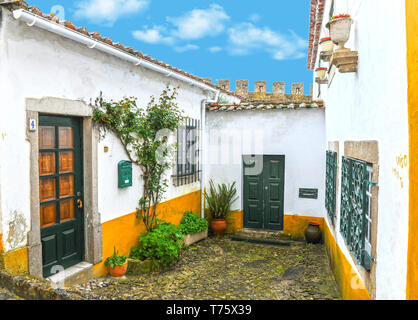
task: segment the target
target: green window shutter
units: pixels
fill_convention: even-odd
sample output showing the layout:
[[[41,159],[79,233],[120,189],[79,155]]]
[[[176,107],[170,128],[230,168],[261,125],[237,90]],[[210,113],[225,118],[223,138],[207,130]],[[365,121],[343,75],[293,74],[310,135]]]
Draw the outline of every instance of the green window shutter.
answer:
[[[325,206],[332,225],[335,225],[336,207],[336,186],[337,164],[337,153],[335,152],[327,151],[326,158],[326,189]]]
[[[359,160],[346,157],[343,157],[342,164],[341,199],[341,212],[340,231],[348,247],[356,261],[361,265],[365,266],[364,256],[365,246],[366,218],[366,213],[368,209],[368,199],[366,193],[368,176],[367,169],[367,163]]]

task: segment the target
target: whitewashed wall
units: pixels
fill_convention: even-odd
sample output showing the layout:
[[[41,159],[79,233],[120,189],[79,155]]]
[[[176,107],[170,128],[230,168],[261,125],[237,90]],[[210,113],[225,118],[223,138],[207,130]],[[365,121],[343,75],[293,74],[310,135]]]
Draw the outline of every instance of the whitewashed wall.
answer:
[[[173,87],[180,86],[178,100],[179,105],[186,115],[200,120],[201,101],[214,95],[160,74],[141,68],[112,56],[102,53],[35,27],[30,27],[13,19],[8,11],[3,11],[3,20],[1,29],[0,56],[0,181],[1,207],[4,245],[7,251],[22,247],[27,243],[26,234],[30,227],[29,153],[30,147],[25,137],[26,127],[25,98],[34,98],[53,97],[82,100],[88,103],[91,99],[95,99],[102,90],[105,99],[118,99],[127,96],[135,96],[139,98],[139,104],[145,107],[151,95],[158,97],[167,84]],[[117,163],[121,160],[128,160],[123,148],[113,135],[109,135],[99,144],[98,153],[99,183],[99,211],[103,222],[134,212],[141,193],[141,183],[139,179],[139,169],[134,167],[133,178],[133,188],[119,190],[117,186]],[[164,199],[170,199],[200,189],[199,182],[185,187],[176,188],[171,184]],[[21,220],[19,237],[11,242],[7,241],[10,221]],[[109,146],[109,153],[104,153],[104,146]]]
[[[324,210],[325,162],[325,121],[323,109],[304,109],[290,110],[269,110],[226,112],[208,112],[206,116],[207,133],[206,148],[207,156],[206,187],[210,178],[216,183],[229,183],[236,182],[239,198],[234,205],[234,209],[243,210],[243,202],[242,195],[243,185],[242,156],[252,154],[263,155],[285,155],[285,182],[284,215],[294,215],[322,217]],[[319,190],[318,200],[299,199],[299,188],[315,188]]]
[[[408,243],[408,168],[399,166],[396,161],[397,157],[408,156],[408,128],[405,8],[405,2],[396,0],[335,0],[335,14],[344,13],[350,14],[354,21],[350,38],[345,47],[359,51],[358,73],[341,74],[337,72],[329,88],[325,85],[321,85],[321,93],[326,105],[326,121],[327,141],[340,141],[340,155],[344,155],[344,141],[378,140],[379,146],[379,155],[380,163],[378,217],[376,294],[378,299],[404,299],[406,294],[407,251]],[[329,35],[325,25],[328,21],[328,16],[331,0],[326,2],[321,38]],[[354,264],[338,230],[335,239],[353,266]],[[339,218],[340,197],[337,196],[337,213]],[[316,84],[314,96],[318,94]],[[340,229],[338,224],[336,230]]]

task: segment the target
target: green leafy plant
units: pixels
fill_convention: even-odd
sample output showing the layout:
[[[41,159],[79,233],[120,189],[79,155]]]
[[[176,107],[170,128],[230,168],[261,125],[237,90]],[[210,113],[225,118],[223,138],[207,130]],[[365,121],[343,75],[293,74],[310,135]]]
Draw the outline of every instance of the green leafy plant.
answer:
[[[111,268],[115,268],[116,266],[120,266],[124,265],[127,260],[127,257],[123,255],[124,256],[120,256],[119,257],[118,252],[114,246],[114,253],[110,258],[109,256],[105,262],[105,266],[109,266],[109,264]]]
[[[124,147],[130,161],[141,168],[141,176],[144,184],[143,193],[138,202],[137,215],[138,219],[142,218],[147,230],[151,231],[157,223],[157,207],[168,185],[164,174],[171,166],[168,158],[176,145],[168,143],[168,138],[179,126],[183,118],[176,102],[177,94],[176,89],[166,88],[157,100],[154,96],[145,109],[138,107],[136,97],[125,98],[119,101],[104,101],[101,94],[96,100],[93,110],[93,119],[99,127],[102,137],[109,131],[116,135]]]
[[[225,184],[220,184],[217,189],[211,179],[209,182],[210,187],[209,189],[209,193],[205,192],[205,197],[207,201],[212,219],[225,219],[231,214],[239,210],[231,210],[232,203],[238,199],[237,195],[236,197],[237,191],[235,185],[237,184],[234,182],[228,186]]]
[[[152,231],[144,231],[138,239],[138,247],[131,247],[130,258],[143,261],[149,259],[154,261],[164,267],[174,263],[178,258],[185,238],[177,226],[163,221],[158,221]]]
[[[190,235],[202,232],[208,229],[208,222],[205,218],[201,218],[196,214],[190,211],[186,211],[184,215],[179,226],[179,230],[184,234],[186,235]]]

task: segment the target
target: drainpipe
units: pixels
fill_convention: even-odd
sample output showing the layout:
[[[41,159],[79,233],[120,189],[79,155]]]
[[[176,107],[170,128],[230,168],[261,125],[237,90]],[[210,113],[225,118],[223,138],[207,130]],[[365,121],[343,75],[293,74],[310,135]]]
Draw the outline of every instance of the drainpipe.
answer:
[[[205,199],[204,195],[205,185],[205,165],[204,161],[206,161],[205,151],[206,151],[205,143],[204,143],[206,136],[205,137],[206,131],[206,108],[207,104],[213,103],[217,103],[220,95],[220,91],[216,91],[216,95],[214,100],[204,99],[201,103],[201,125],[200,152],[201,174],[201,211],[201,217],[204,218],[205,216]]]
[[[92,38],[88,36],[67,28],[61,25],[34,14],[23,9],[18,9],[13,11],[13,17],[26,23],[30,27],[35,26],[85,45],[91,49],[95,49],[132,63],[137,66],[141,66],[147,69],[160,73],[164,75],[187,83],[198,88],[216,93],[218,90],[201,82],[196,80],[148,61],[137,57],[105,43]]]

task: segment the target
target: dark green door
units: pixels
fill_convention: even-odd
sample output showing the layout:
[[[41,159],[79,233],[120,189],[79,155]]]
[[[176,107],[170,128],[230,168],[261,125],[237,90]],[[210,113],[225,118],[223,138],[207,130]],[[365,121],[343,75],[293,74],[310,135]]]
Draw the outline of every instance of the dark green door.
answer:
[[[258,156],[258,161],[262,162],[262,166],[259,166],[259,170],[252,170],[256,173],[252,175],[246,173],[246,168],[257,167],[257,164],[249,165],[249,161],[244,160],[244,228],[275,230],[283,230],[284,200],[284,186],[285,164],[285,156],[277,156],[265,155],[263,156]]]
[[[41,233],[43,268],[43,274],[45,278],[56,272],[51,271],[60,267],[67,268],[81,262],[84,254],[83,227],[83,208],[82,131],[81,120],[77,118],[50,116],[39,115],[39,155],[40,211]]]

